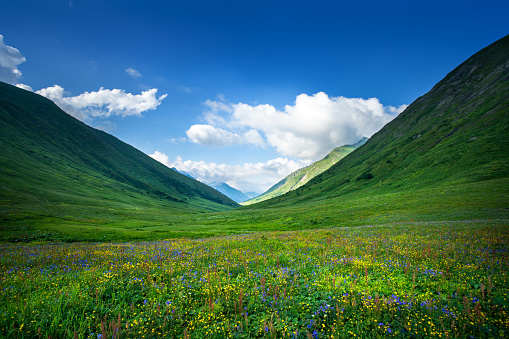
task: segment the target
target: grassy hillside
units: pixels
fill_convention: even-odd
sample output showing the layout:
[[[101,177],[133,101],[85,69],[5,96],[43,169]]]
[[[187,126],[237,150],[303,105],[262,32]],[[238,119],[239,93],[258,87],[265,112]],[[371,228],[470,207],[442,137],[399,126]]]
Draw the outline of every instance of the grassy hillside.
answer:
[[[312,179],[325,171],[354,150],[362,145],[366,142],[367,138],[365,138],[352,145],[346,145],[333,149],[326,157],[292,173],[277,183],[264,193],[261,195],[245,202],[241,205],[249,205],[270,199],[279,196],[303,186]]]
[[[322,174],[313,179],[305,186],[284,196],[252,206],[258,208],[292,206],[330,198],[366,197],[383,194],[413,194],[417,191],[436,188],[459,189],[469,184],[483,182],[490,187],[489,182],[493,182],[501,192],[499,206],[507,208],[509,165],[509,35],[477,53],[450,73],[429,92],[412,103],[407,109],[359,148]]]
[[[51,101],[33,93],[0,82],[0,210],[3,225],[13,225],[30,220],[30,224],[47,223],[82,224],[116,224],[125,222],[133,224],[146,224],[157,219],[164,220],[165,215],[227,210],[237,206],[233,201],[206,185],[173,171],[141,152],[108,134],[90,127],[75,119],[61,110]]]

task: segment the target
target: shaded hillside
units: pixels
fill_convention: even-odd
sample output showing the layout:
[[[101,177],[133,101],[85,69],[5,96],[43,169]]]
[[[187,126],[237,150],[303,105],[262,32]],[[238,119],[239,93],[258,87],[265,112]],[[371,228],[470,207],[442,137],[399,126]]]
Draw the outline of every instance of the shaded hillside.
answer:
[[[311,204],[315,201],[334,198],[349,199],[366,197],[384,194],[411,194],[419,190],[443,187],[453,190],[468,184],[483,182],[494,182],[496,189],[502,191],[497,208],[508,209],[509,149],[509,35],[477,53],[451,72],[425,95],[414,101],[408,108],[360,147],[326,171],[312,180],[305,186],[280,197],[254,205],[250,208],[293,206],[297,204]]]
[[[345,145],[334,149],[324,158],[294,172],[290,174],[270,188],[266,192],[261,195],[243,203],[242,205],[249,205],[270,199],[287,193],[287,192],[295,190],[304,185],[312,179],[326,170],[367,141],[367,137],[352,145]]]
[[[49,100],[38,95],[0,82],[0,210],[5,222],[11,219],[61,216],[73,220],[89,219],[106,220],[129,217],[129,211],[140,209],[155,209],[162,213],[181,213],[195,211],[215,211],[231,209],[237,204],[208,186],[172,170],[129,145],[106,133],[87,126],[64,112]]]

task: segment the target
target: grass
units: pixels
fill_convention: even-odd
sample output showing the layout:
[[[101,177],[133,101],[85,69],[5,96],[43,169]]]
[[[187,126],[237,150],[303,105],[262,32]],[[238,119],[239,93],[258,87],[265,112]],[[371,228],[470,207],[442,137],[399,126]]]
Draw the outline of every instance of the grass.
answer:
[[[0,336],[7,338],[229,338],[321,338],[354,337],[369,338],[388,337],[487,338],[506,337],[509,333],[509,279],[508,268],[509,224],[507,220],[489,221],[393,223],[389,225],[285,232],[270,232],[192,240],[188,239],[132,243],[54,243],[4,244],[0,249]]]
[[[19,242],[38,240],[71,242],[124,241],[147,241],[171,238],[198,238],[249,233],[258,231],[299,230],[338,227],[348,227],[373,224],[380,225],[397,222],[502,219],[509,219],[509,208],[508,179],[497,179],[479,182],[450,186],[387,193],[369,196],[354,192],[348,195],[336,197],[326,195],[320,200],[313,199],[299,204],[260,208],[254,205],[224,212],[206,213],[195,212],[181,214],[155,208],[145,208],[126,205],[121,209],[117,206],[113,209],[96,206],[87,207],[67,205],[47,206],[47,214],[38,214],[27,205],[21,211],[11,215],[5,213],[0,221],[0,241]]]

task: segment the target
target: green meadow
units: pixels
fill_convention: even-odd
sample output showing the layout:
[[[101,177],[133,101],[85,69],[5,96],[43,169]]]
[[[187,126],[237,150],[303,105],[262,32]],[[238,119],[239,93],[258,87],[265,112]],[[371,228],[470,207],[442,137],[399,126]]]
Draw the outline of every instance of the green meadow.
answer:
[[[444,187],[408,190],[396,193],[389,191],[369,196],[359,193],[338,197],[324,195],[323,199],[297,204],[272,207],[268,205],[263,208],[253,205],[223,212],[205,213],[201,212],[174,212],[159,208],[153,208],[144,206],[117,208],[110,206],[80,206],[72,205],[46,206],[46,215],[40,214],[40,205],[24,207],[25,214],[5,215],[0,224],[0,240],[10,242],[49,241],[70,242],[104,242],[147,241],[174,238],[203,238],[224,235],[247,234],[252,232],[281,230],[288,231],[337,227],[350,227],[368,225],[383,225],[398,222],[509,219],[509,181],[504,178]],[[36,211],[28,212],[32,208]]]
[[[506,338],[509,334],[509,222],[505,220],[477,221],[457,222],[397,222],[379,226],[344,227],[314,230],[267,232],[196,239],[173,239],[161,241],[118,243],[58,243],[40,242],[3,244],[0,248],[0,336],[8,338],[315,338],[370,338],[389,337],[412,338]]]

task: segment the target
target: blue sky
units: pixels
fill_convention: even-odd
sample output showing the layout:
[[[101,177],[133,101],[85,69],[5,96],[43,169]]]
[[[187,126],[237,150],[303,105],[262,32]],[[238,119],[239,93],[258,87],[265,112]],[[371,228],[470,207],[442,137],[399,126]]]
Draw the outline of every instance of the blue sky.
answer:
[[[322,158],[334,147],[356,142],[364,136],[371,136],[415,99],[428,91],[450,71],[477,51],[509,33],[509,3],[505,1],[262,1],[173,1],[17,0],[3,2],[0,24],[0,80],[30,89],[52,99],[65,111],[92,126],[103,129],[166,164],[187,172],[205,182],[226,182],[238,189],[260,193],[294,170]]]

